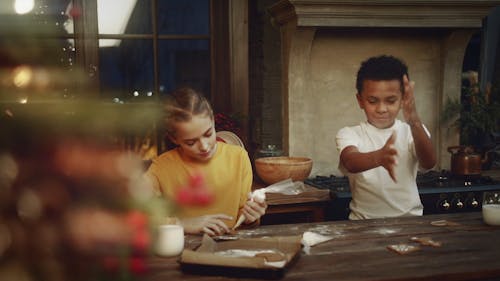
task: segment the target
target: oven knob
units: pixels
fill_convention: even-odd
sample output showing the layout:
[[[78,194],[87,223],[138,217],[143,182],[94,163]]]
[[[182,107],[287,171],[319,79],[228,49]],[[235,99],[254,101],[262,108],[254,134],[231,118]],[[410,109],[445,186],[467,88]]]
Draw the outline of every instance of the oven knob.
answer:
[[[476,208],[479,206],[479,202],[474,198],[473,197],[470,203],[471,207]]]
[[[457,199],[457,203],[456,201],[455,206],[457,209],[462,209],[464,206],[463,201],[462,203],[460,199]]]
[[[451,206],[449,202],[445,199],[440,205],[440,206],[443,210],[447,210],[450,209]]]
[[[480,207],[480,202],[476,199],[476,195],[472,192],[467,195],[467,198],[465,202],[466,207],[469,208],[475,209],[479,207]]]

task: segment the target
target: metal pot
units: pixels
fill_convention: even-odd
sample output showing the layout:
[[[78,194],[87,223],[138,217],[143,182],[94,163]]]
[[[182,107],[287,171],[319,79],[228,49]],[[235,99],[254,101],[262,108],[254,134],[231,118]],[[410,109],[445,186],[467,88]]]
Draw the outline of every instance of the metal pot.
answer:
[[[453,175],[458,176],[464,176],[468,177],[473,176],[481,176],[481,168],[482,164],[486,162],[488,157],[486,156],[483,160],[480,154],[475,152],[473,147],[469,146],[450,146],[447,150],[452,154],[451,159],[451,171]]]

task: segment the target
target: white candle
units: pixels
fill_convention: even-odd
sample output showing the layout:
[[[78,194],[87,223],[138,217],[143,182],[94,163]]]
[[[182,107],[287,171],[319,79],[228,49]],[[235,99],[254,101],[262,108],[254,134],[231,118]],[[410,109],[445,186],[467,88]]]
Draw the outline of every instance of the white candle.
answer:
[[[156,244],[156,253],[161,256],[169,257],[176,256],[182,253],[184,246],[184,231],[182,225],[169,225],[165,224],[158,227],[158,232]]]
[[[483,219],[486,224],[493,225],[500,225],[500,204],[483,204],[482,209]]]
[[[500,191],[484,191],[483,194],[483,200],[482,209],[483,219],[486,224],[493,225],[500,225]]]

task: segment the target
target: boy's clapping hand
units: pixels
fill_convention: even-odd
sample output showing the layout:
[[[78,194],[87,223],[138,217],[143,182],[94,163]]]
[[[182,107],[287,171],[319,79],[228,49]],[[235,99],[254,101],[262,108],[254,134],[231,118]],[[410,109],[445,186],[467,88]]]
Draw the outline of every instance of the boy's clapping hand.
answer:
[[[396,139],[396,132],[393,132],[383,147],[379,150],[377,162],[383,167],[387,170],[390,176],[394,182],[398,182],[395,175],[395,167],[397,164],[397,157],[398,153],[394,146]]]
[[[413,81],[409,81],[408,76],[404,74],[403,79],[404,86],[404,91],[402,101],[402,109],[405,120],[409,125],[420,121],[419,117],[417,113],[414,95],[414,87],[415,83]]]

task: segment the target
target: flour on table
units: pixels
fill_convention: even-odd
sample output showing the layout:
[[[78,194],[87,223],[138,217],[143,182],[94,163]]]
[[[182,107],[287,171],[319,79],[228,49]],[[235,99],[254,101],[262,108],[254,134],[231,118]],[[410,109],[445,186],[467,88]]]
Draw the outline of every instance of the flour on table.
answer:
[[[308,231],[318,233],[322,235],[339,236],[344,236],[343,231],[335,226],[329,225],[318,225],[314,227],[308,229]]]
[[[237,258],[254,257],[263,257],[266,261],[263,263],[269,266],[280,268],[285,266],[286,262],[285,256],[282,252],[277,250],[263,249],[252,250],[244,249],[228,249],[230,250],[218,251],[213,253],[220,256]]]
[[[239,230],[238,232],[238,236],[243,237],[252,237],[258,235],[268,235],[269,233],[270,232],[262,228],[255,228],[257,229],[245,230]]]
[[[396,233],[400,231],[402,229],[396,228],[398,229],[388,228],[379,228],[377,229],[368,231],[371,233],[375,233],[383,235],[386,235]]]

